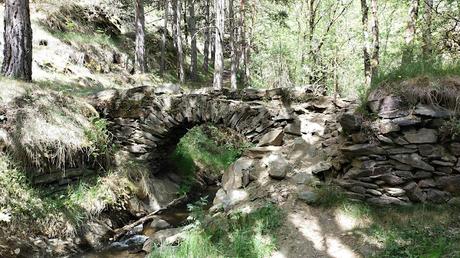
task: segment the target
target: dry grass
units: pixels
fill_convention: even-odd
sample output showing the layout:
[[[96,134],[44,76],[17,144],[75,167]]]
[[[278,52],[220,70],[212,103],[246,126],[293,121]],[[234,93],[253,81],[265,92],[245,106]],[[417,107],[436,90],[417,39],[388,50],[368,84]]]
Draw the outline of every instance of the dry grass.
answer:
[[[43,171],[54,169],[63,169],[70,166],[75,166],[84,161],[87,150],[91,144],[85,134],[85,130],[92,130],[91,117],[97,116],[97,112],[88,104],[80,100],[49,91],[38,89],[34,84],[26,84],[4,79],[0,83],[0,88],[7,88],[1,94],[0,104],[6,111],[7,122],[0,126],[8,132],[10,140],[9,152],[27,167]]]

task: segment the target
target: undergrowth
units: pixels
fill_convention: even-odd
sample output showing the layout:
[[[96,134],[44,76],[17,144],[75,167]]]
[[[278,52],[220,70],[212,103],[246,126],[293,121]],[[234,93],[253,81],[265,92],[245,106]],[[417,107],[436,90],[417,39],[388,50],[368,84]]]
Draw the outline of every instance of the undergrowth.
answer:
[[[344,194],[337,188],[331,186],[327,186],[317,191],[320,198],[319,202],[321,206],[329,209],[335,209],[363,221],[368,221],[352,231],[359,236],[363,241],[375,246],[378,251],[374,257],[378,258],[407,257],[460,257],[460,223],[458,219],[458,214],[460,214],[460,207],[443,205],[417,204],[405,207],[393,206],[383,207],[370,205],[365,203],[352,201],[348,200]]]
[[[150,258],[197,257],[236,257],[243,258],[268,257],[272,252],[276,250],[276,243],[275,232],[282,222],[284,216],[282,212],[279,208],[272,205],[268,205],[251,213],[247,214],[238,213],[214,219],[207,224],[202,221],[195,226],[195,228],[188,232],[183,242],[181,242],[177,247],[166,245],[153,248]]]
[[[235,161],[249,145],[246,141],[239,137],[233,132],[216,127],[212,125],[197,126],[188,131],[186,135],[182,137],[171,157],[172,163],[185,179],[184,183],[180,187],[180,194],[188,193],[196,177],[196,172],[201,171],[215,175],[219,175]]]

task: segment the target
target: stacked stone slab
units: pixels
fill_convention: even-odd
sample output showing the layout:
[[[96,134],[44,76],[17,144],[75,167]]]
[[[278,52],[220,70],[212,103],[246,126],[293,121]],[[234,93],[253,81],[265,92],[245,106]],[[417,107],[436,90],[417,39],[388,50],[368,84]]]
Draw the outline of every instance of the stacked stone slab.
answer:
[[[379,98],[371,99],[368,107],[379,117],[372,121],[353,113],[346,113],[340,118],[340,122],[348,138],[347,144],[340,149],[349,162],[342,176],[335,181],[341,186],[346,189],[350,197],[376,204],[404,204],[429,202],[434,203],[444,203],[456,201],[460,191],[460,142],[454,137],[446,137],[441,128],[455,114],[451,111],[434,105],[417,104],[411,107],[405,103],[403,98],[395,96],[387,96]]]

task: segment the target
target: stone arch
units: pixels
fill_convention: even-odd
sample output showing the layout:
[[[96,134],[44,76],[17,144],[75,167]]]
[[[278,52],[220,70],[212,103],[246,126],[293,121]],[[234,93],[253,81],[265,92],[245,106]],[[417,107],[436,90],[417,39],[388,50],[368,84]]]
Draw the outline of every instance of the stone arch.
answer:
[[[182,93],[178,91],[167,91],[163,88],[139,87],[123,91],[111,90],[102,92],[97,95],[93,104],[110,123],[110,130],[114,137],[115,141],[130,158],[149,165],[152,176],[156,180],[160,180],[161,165],[164,160],[169,148],[175,147],[178,142],[188,129],[201,124],[210,123],[230,128],[244,136],[253,143],[257,143],[263,135],[274,128],[284,128],[289,121],[293,121],[293,114],[284,102],[285,93],[281,89],[271,90],[217,91],[206,89],[188,93]],[[170,184],[170,182],[157,183],[156,188],[162,188],[162,184]],[[162,201],[154,200],[161,205],[170,199]],[[163,188],[156,191],[165,192]]]

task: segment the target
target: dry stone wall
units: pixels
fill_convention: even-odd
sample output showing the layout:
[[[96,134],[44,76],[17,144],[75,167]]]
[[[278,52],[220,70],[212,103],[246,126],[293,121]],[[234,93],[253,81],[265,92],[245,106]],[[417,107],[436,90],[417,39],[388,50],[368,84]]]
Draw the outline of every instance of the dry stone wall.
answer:
[[[345,168],[342,176],[335,181],[347,191],[348,195],[352,198],[363,200],[376,204],[396,204],[403,205],[413,203],[437,203],[458,202],[460,194],[460,140],[445,131],[454,115],[452,111],[433,105],[418,104],[412,107],[408,106],[403,98],[395,96],[384,97],[371,99],[368,106],[377,117],[373,122],[354,113],[346,113],[340,118],[340,122],[348,138],[346,145],[341,148],[342,153],[349,163]]]

